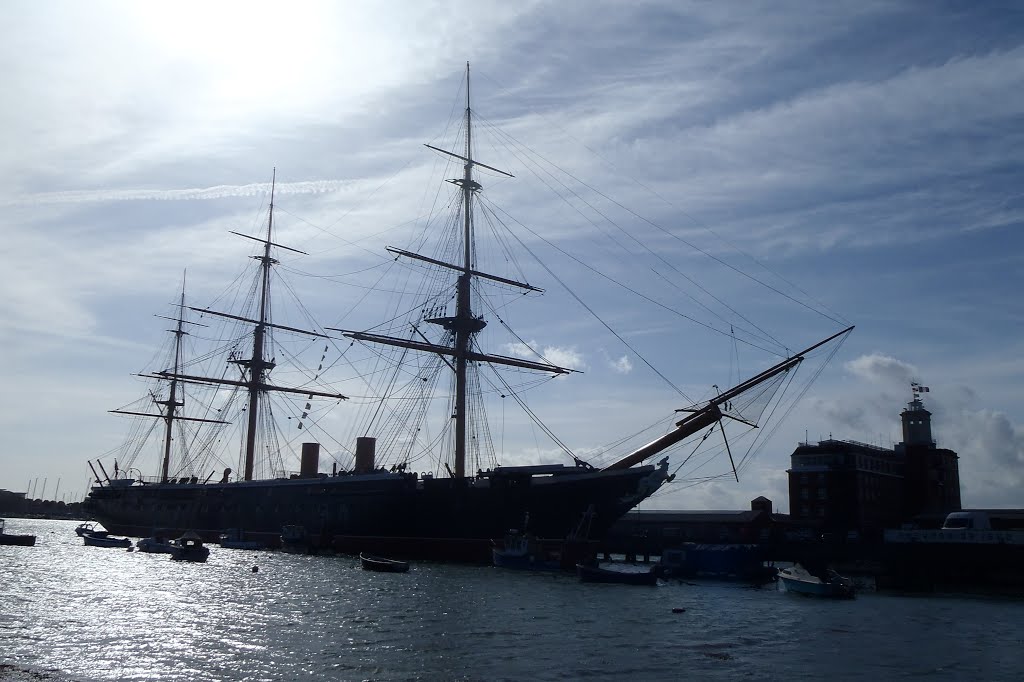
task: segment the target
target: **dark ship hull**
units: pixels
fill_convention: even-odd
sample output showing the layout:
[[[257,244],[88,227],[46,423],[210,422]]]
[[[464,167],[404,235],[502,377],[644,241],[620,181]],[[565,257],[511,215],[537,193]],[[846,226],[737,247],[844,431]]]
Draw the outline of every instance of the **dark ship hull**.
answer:
[[[600,539],[615,521],[658,489],[667,477],[667,464],[606,471],[564,466],[508,467],[461,479],[421,477],[414,473],[374,473],[227,483],[116,484],[94,487],[85,506],[111,533],[138,536],[150,535],[157,528],[170,533],[192,530],[213,541],[226,528],[243,528],[247,536],[272,541],[279,536],[283,525],[301,525],[320,544],[348,552],[387,550],[398,556],[489,561],[491,540],[502,537],[511,528],[527,528],[538,537],[562,538],[577,531],[586,516],[589,538]]]

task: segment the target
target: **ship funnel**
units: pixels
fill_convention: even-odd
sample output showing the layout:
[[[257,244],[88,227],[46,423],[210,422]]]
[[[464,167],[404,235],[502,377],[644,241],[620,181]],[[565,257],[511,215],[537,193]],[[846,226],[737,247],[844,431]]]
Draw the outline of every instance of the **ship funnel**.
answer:
[[[368,473],[373,471],[375,466],[375,449],[376,439],[371,437],[358,437],[356,447],[355,473]]]
[[[300,478],[313,478],[318,475],[319,461],[319,443],[302,443],[300,471]]]

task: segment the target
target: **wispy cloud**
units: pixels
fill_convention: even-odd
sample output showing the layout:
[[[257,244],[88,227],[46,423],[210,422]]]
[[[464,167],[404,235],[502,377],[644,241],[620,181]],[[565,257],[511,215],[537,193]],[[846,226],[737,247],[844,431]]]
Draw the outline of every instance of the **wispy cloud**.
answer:
[[[167,189],[70,190],[66,191],[31,194],[0,199],[0,205],[20,205],[132,201],[187,201],[247,197],[270,194],[272,183],[251,183],[243,185],[225,185],[203,188]],[[293,182],[277,184],[274,189],[276,194],[315,194],[333,192],[355,185],[355,181],[329,180]]]

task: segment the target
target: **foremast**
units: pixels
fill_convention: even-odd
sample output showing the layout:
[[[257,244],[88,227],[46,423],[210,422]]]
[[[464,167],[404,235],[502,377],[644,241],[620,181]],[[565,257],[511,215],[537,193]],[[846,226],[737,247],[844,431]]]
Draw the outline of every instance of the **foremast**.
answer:
[[[242,370],[242,378],[238,380],[196,376],[180,374],[177,366],[174,372],[159,372],[161,376],[186,382],[241,387],[248,392],[247,423],[244,445],[244,459],[243,480],[253,481],[261,402],[267,392],[279,392],[343,400],[348,398],[340,394],[277,386],[269,383],[269,375],[276,365],[272,358],[267,360],[267,334],[270,329],[279,329],[321,338],[328,338],[327,334],[274,324],[270,320],[270,294],[271,268],[279,262],[272,255],[272,247],[307,255],[301,251],[273,242],[273,216],[276,173],[276,168],[272,179],[266,235],[264,239],[231,231],[236,235],[262,243],[262,253],[251,258],[260,262],[258,311],[254,319],[206,309],[190,308],[198,312],[254,324],[252,353],[250,358],[229,360]]]
[[[549,364],[495,355],[479,353],[473,350],[475,336],[486,327],[487,322],[473,313],[472,296],[473,279],[478,277],[533,291],[541,291],[537,287],[477,271],[473,267],[474,240],[473,213],[474,194],[482,190],[482,185],[474,179],[474,167],[479,166],[513,178],[509,173],[474,160],[472,156],[472,117],[469,62],[466,66],[465,150],[462,155],[430,145],[424,145],[431,149],[461,160],[463,164],[463,176],[449,181],[461,189],[462,231],[462,263],[449,263],[410,252],[389,247],[388,250],[399,255],[430,263],[459,272],[456,287],[456,307],[454,316],[426,319],[429,323],[439,325],[451,332],[453,339],[450,346],[348,330],[340,330],[347,336],[354,339],[435,353],[453,359],[449,364],[455,373],[454,420],[454,470],[450,472],[455,478],[463,478],[466,474],[468,414],[467,410],[468,372],[470,362],[484,362],[562,374],[574,371]]]

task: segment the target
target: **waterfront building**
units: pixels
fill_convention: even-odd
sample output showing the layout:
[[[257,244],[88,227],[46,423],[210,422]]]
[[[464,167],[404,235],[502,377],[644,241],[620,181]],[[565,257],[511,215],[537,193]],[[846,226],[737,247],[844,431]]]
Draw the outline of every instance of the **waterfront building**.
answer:
[[[14,516],[24,512],[28,508],[27,493],[23,492],[15,492],[4,489],[0,489],[0,515]]]
[[[751,501],[751,510],[635,510],[625,515],[612,526],[605,541],[605,549],[613,552],[642,554],[647,553],[659,554],[664,547],[676,547],[685,542],[740,544],[769,542],[779,540],[780,521],[784,524],[785,517],[773,513],[772,501],[762,496]]]
[[[958,456],[954,451],[937,447],[931,432],[931,413],[924,408],[919,394],[928,388],[913,384],[913,399],[901,413],[904,440],[890,449],[850,440],[829,439],[815,443],[800,443],[791,456],[791,467],[788,471],[791,515],[794,521],[817,522],[822,531],[850,539],[879,536],[884,528],[898,527],[924,514],[942,518],[948,512],[961,510]]]

